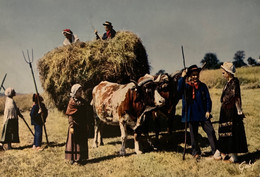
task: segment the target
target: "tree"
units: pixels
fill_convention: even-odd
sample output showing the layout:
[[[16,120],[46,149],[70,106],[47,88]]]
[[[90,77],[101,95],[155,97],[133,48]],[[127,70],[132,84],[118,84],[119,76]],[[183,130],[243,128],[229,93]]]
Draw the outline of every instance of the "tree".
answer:
[[[247,60],[249,65],[257,65],[257,61],[251,57],[250,56]]]
[[[206,53],[203,59],[202,59],[200,63],[204,65],[204,68],[211,69],[216,69],[220,68],[220,63],[216,55],[217,54],[211,53]]]
[[[155,75],[165,74],[166,72],[166,71],[162,69],[158,71]]]
[[[248,65],[244,62],[245,56],[245,52],[241,50],[242,51],[237,51],[235,54],[233,59],[234,59],[233,63],[235,67],[240,67]]]

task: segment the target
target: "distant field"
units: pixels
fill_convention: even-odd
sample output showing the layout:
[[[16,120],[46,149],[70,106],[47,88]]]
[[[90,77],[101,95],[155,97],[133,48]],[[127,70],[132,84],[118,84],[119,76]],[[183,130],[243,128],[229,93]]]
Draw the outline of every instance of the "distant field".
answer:
[[[167,136],[164,131],[161,133],[157,152],[151,152],[144,146],[146,153],[139,155],[134,155],[133,137],[130,130],[129,140],[127,142],[127,155],[124,157],[119,157],[117,153],[121,145],[120,140],[119,127],[113,127],[117,130],[112,136],[111,131],[108,126],[104,132],[107,138],[104,139],[105,145],[96,149],[91,148],[93,139],[89,138],[89,152],[90,158],[88,163],[83,166],[78,166],[66,164],[64,158],[64,153],[67,130],[68,125],[66,116],[55,109],[51,109],[46,125],[49,138],[50,146],[41,152],[37,152],[31,149],[33,138],[22,120],[19,120],[20,143],[15,145],[15,149],[8,151],[0,151],[0,175],[3,176],[100,176],[123,176],[127,177],[138,176],[160,176],[164,177],[171,176],[195,176],[202,177],[221,176],[225,177],[230,176],[250,176],[254,177],[260,175],[260,117],[259,113],[260,103],[260,89],[242,89],[243,110],[246,116],[244,120],[248,144],[249,153],[245,154],[241,154],[240,161],[246,161],[247,165],[251,160],[252,166],[246,166],[243,171],[239,169],[245,165],[239,166],[239,164],[226,164],[221,161],[208,161],[203,158],[197,163],[190,154],[192,148],[188,146],[186,158],[184,162],[182,158],[184,135],[183,126],[176,117],[175,124],[175,130],[172,136]],[[218,121],[219,114],[221,89],[212,88],[210,91],[213,103],[213,108],[212,112],[213,116],[212,122]],[[210,148],[205,134],[200,127],[199,131],[201,135],[200,140],[200,144],[204,156],[210,152]],[[30,123],[29,112],[27,111],[23,113],[28,123]],[[177,107],[177,117],[180,117],[181,107],[181,102]],[[218,124],[214,123],[214,128],[217,132]],[[0,125],[2,122],[3,116],[0,116]],[[154,142],[154,134],[150,133]],[[46,143],[44,135],[42,140]],[[1,125],[0,130],[3,130]]]
[[[241,86],[242,87],[247,89],[248,88],[260,88],[260,66],[256,66],[254,67],[248,67],[238,68],[235,75],[239,79]],[[204,70],[202,71],[200,76],[201,80],[207,84],[209,88],[223,88],[225,83],[225,81],[222,76],[222,69],[219,69],[215,70]]]

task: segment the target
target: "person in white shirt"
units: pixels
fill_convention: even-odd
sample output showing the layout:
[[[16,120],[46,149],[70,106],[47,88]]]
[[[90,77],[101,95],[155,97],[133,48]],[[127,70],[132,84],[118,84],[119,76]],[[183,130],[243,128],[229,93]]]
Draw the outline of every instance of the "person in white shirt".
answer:
[[[73,34],[73,32],[69,29],[64,29],[62,32],[65,37],[64,42],[63,40],[63,44],[64,46],[69,45],[73,43],[75,43],[79,41],[79,40],[78,36]]]

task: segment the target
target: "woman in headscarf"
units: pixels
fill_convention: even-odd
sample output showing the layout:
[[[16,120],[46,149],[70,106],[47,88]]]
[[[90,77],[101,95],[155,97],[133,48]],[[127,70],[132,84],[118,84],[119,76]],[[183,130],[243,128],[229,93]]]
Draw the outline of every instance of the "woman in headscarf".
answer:
[[[8,149],[12,149],[11,143],[19,143],[19,133],[18,120],[18,116],[22,118],[23,118],[23,116],[20,112],[20,111],[16,105],[15,100],[14,102],[13,98],[16,94],[15,90],[12,88],[7,88],[5,91],[6,99],[4,112],[3,127],[1,141],[1,143],[5,144],[6,142],[8,145]]]
[[[228,159],[227,162],[238,162],[237,153],[243,153],[248,152],[247,143],[244,126],[243,121],[244,115],[242,111],[242,106],[240,88],[239,80],[234,76],[235,72],[235,66],[230,62],[225,62],[221,65],[223,77],[227,80],[227,82],[223,90],[221,98],[221,106],[219,124],[219,132],[218,130],[219,138],[218,145],[219,149],[222,154],[222,159]],[[230,154],[230,157],[225,155]]]
[[[71,163],[80,164],[84,161],[88,159],[88,132],[87,107],[87,103],[82,97],[82,86],[79,84],[74,84],[71,89],[70,97],[71,96],[67,109],[66,114],[67,114],[69,119],[68,122],[69,122],[68,133],[65,149],[65,159],[70,161]]]

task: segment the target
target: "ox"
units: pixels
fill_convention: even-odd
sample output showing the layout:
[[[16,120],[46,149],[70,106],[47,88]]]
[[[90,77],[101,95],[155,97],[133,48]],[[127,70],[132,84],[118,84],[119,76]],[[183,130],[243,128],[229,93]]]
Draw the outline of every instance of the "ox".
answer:
[[[130,126],[134,131],[135,152],[138,154],[142,153],[139,148],[139,144],[137,136],[137,131],[142,124],[143,120],[144,114],[156,108],[164,105],[165,99],[162,97],[160,95],[156,89],[156,85],[152,78],[147,78],[142,80],[137,84],[136,82],[132,82],[124,85],[110,82],[106,81],[102,81],[101,83],[94,87],[92,94],[93,98],[91,104],[93,107],[94,113],[96,113],[95,123],[94,142],[93,146],[97,146],[98,143],[102,144],[102,137],[100,131],[101,131],[100,127],[101,125],[99,120],[107,124],[120,126],[121,133],[122,147],[121,145],[120,155],[126,155],[125,147],[127,136],[127,126]]]
[[[156,88],[161,96],[165,99],[165,105],[149,113],[153,114],[152,115],[155,122],[155,129],[156,139],[158,140],[160,128],[160,123],[158,119],[158,115],[167,119],[167,126],[168,124],[167,130],[169,134],[171,134],[173,129],[173,119],[175,115],[176,109],[176,104],[177,106],[179,100],[179,96],[177,92],[178,79],[180,78],[181,74],[181,72],[177,72],[174,74],[170,75],[166,73],[162,74],[158,76],[153,76],[157,81],[157,88]],[[146,75],[139,79],[147,79],[151,77],[151,76]]]

